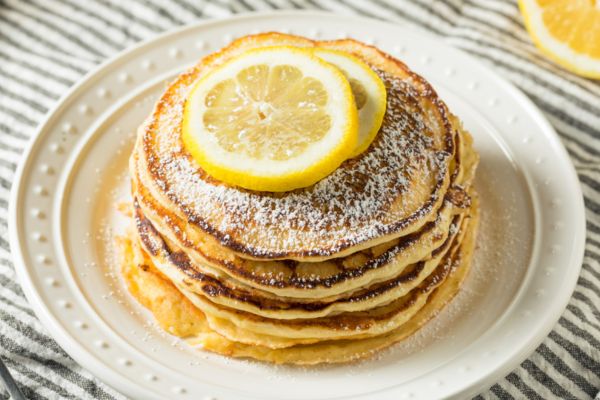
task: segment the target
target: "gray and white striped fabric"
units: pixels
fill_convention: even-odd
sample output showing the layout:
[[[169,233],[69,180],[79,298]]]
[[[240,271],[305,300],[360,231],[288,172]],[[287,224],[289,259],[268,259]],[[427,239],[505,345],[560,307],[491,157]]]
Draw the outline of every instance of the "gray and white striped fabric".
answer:
[[[106,386],[77,364],[53,341],[33,313],[17,282],[8,241],[7,213],[10,189],[15,170],[28,140],[44,116],[62,94],[88,71],[107,58],[139,41],[178,26],[204,19],[257,10],[286,9],[307,9],[330,10],[342,14],[355,14],[389,20],[437,35],[443,41],[476,57],[522,89],[539,107],[558,131],[576,166],[583,188],[587,213],[588,236],[583,269],[575,292],[565,312],[552,332],[533,354],[518,368],[477,398],[482,399],[593,399],[600,389],[600,82],[583,79],[558,68],[542,56],[531,43],[515,2],[508,0],[452,0],[448,1],[412,0],[321,0],[176,0],[172,1],[136,0],[125,2],[114,0],[0,0],[0,355],[29,399],[124,399],[123,395]],[[7,399],[8,395],[0,389],[0,399]]]

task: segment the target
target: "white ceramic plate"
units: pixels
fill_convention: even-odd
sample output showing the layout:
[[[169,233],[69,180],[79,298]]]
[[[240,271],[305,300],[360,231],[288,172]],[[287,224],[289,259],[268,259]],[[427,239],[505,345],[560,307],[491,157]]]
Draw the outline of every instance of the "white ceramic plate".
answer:
[[[357,398],[380,399],[466,397],[485,389],[514,369],[547,335],[567,304],[580,270],[585,232],[583,201],[577,177],[559,138],[537,108],[519,91],[468,56],[433,39],[381,21],[336,16],[328,14],[287,12],[275,14],[258,14],[198,24],[169,33],[135,47],[101,66],[70,91],[43,123],[18,171],[11,203],[11,247],[25,293],[39,317],[68,354],[106,382],[133,398],[204,399],[304,399]],[[150,316],[124,293],[112,256],[109,241],[121,222],[114,210],[114,201],[127,196],[126,162],[135,129],[147,115],[166,82],[204,54],[214,51],[238,36],[271,29],[319,38],[353,37],[374,44],[405,61],[413,69],[428,78],[473,135],[482,159],[476,183],[482,198],[482,219],[475,264],[462,293],[433,321],[413,337],[373,360],[354,365],[308,369],[277,367],[246,361],[233,360],[194,350],[161,333],[154,327]]]

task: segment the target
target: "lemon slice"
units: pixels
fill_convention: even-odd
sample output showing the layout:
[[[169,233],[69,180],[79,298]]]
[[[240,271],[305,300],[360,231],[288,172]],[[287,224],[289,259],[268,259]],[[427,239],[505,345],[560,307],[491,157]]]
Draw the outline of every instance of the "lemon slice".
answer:
[[[223,64],[199,79],[191,91],[185,105],[182,136],[185,147],[204,170],[219,180],[251,190],[281,192],[312,185],[335,170],[355,150],[358,134],[358,114],[349,82],[339,70],[314,55],[308,50],[286,46],[253,49]]]
[[[539,49],[555,62],[574,73],[591,78],[600,78],[600,2],[592,0],[519,0],[519,5],[529,32],[534,42]]]
[[[350,84],[358,111],[359,119],[359,131],[358,142],[352,156],[356,156],[366,150],[375,138],[381,126],[386,108],[386,99],[387,95],[385,85],[379,77],[367,64],[348,53],[330,49],[314,48],[314,53],[319,57],[341,70],[348,80]]]

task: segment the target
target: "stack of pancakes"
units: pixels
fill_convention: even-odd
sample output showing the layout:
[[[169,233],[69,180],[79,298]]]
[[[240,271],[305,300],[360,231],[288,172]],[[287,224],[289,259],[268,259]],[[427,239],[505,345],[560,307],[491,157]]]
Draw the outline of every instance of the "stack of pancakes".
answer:
[[[308,364],[344,362],[361,358],[409,336],[431,318],[455,295],[468,271],[474,245],[478,214],[477,198],[472,183],[478,158],[472,147],[472,139],[427,82],[398,61],[375,48],[353,40],[314,41],[294,36],[272,33],[241,38],[223,50],[205,58],[171,84],[140,129],[130,163],[134,209],[135,230],[126,244],[123,272],[131,293],[152,312],[161,326],[169,332],[216,353],[280,363]],[[386,84],[387,108],[382,127],[368,151],[344,162],[336,171],[312,186],[283,193],[255,192],[228,185],[207,175],[186,151],[181,140],[182,109],[190,88],[206,71],[251,48],[273,45],[318,46],[348,52],[367,62]]]

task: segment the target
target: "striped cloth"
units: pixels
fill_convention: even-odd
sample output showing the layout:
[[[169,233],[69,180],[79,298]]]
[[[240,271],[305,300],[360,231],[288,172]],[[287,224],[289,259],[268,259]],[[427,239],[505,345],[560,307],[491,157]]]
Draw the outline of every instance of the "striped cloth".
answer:
[[[8,242],[7,212],[9,193],[15,170],[28,140],[46,113],[66,91],[88,71],[107,58],[139,41],[178,26],[204,19],[257,10],[286,9],[307,9],[330,10],[340,14],[355,14],[389,20],[437,35],[442,40],[471,54],[518,86],[536,103],[559,133],[575,164],[583,187],[587,212],[588,237],[583,269],[574,295],[555,329],[521,366],[476,399],[554,399],[593,399],[600,389],[600,83],[577,77],[560,69],[544,58],[531,43],[515,2],[507,0],[452,0],[448,1],[410,0],[338,0],[175,0],[168,3],[150,0],[132,0],[125,5],[117,0],[78,1],[74,0],[2,0],[0,4],[0,354],[29,399],[124,399],[123,395],[106,386],[77,364],[52,340],[35,316],[17,283]],[[8,396],[0,390],[0,399]]]

